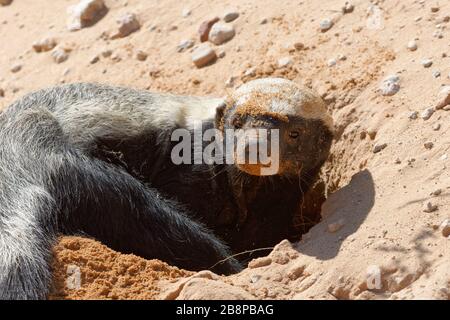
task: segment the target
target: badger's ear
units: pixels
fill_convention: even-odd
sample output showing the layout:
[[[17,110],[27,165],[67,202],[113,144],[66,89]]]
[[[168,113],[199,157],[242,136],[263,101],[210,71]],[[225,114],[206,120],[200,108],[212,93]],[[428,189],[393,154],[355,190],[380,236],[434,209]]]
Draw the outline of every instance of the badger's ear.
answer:
[[[215,120],[215,128],[221,130],[223,129],[224,119],[225,112],[227,105],[227,101],[223,101],[216,107]]]

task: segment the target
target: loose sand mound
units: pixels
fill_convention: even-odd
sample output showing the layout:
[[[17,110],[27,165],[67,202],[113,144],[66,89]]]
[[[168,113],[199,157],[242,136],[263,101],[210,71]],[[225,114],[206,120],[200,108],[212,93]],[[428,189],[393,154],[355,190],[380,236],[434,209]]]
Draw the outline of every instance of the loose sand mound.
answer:
[[[191,272],[184,271],[157,260],[146,260],[136,256],[117,253],[96,241],[79,237],[63,237],[55,247],[54,252],[55,258],[53,263],[54,275],[54,286],[50,298],[55,299],[153,299],[158,296],[161,290],[158,284],[163,280],[169,281],[177,278],[189,276]]]
[[[296,244],[282,242],[268,257],[255,260],[240,274],[222,278],[208,272],[192,275],[160,263],[114,252],[92,240],[64,237],[55,249],[55,287],[52,298],[196,298],[357,299],[450,298],[450,240],[442,225],[450,216],[450,112],[448,107],[436,109],[439,93],[444,85],[450,85],[450,3],[443,1],[353,1],[354,11],[344,14],[341,9],[345,1],[273,1],[269,0],[225,1],[137,1],[104,1],[110,10],[93,26],[74,32],[67,31],[65,11],[76,0],[52,1],[14,0],[11,5],[0,7],[0,38],[5,45],[0,47],[0,109],[31,90],[64,82],[94,81],[176,93],[220,96],[245,81],[263,76],[283,76],[313,88],[324,97],[336,123],[336,140],[324,172],[329,194],[322,211],[324,220],[313,228]],[[209,44],[219,58],[205,67],[197,68],[190,59],[200,42],[197,30],[202,22],[215,16],[221,17],[232,4],[240,16],[231,22],[235,30],[234,38],[221,45]],[[107,38],[118,29],[116,18],[127,12],[135,13],[141,24],[140,30],[114,41]],[[32,43],[53,36],[68,58],[62,63],[55,63],[51,52],[34,52]],[[178,49],[180,40],[194,40],[194,48]],[[330,29],[321,31],[330,25],[324,19],[334,21]],[[390,76],[381,91],[382,80]]]

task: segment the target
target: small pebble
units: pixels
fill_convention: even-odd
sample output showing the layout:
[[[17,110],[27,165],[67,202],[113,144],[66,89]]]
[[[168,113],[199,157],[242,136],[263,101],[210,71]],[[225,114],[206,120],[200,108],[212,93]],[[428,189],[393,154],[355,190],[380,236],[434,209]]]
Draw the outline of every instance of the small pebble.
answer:
[[[89,62],[91,63],[89,64],[93,64],[97,63],[100,59],[98,55],[96,55],[92,57]]]
[[[329,59],[327,62],[327,65],[330,67],[335,66],[337,63],[336,59],[332,58],[333,59]]]
[[[216,45],[220,45],[232,39],[235,35],[235,30],[233,26],[228,24],[216,23],[211,28],[208,39],[213,43]]]
[[[442,193],[442,189],[437,189],[433,191],[430,195],[437,196],[438,196]]]
[[[450,236],[450,219],[446,219],[441,223],[440,228],[441,232],[443,236],[447,238],[448,237]]]
[[[433,32],[433,37],[440,39],[444,38],[443,37],[443,35],[442,31],[438,30],[437,30]]]
[[[410,120],[414,120],[418,118],[418,113],[417,111],[413,111],[409,113],[408,117]]]
[[[267,24],[268,23],[268,19],[266,18],[262,18],[260,22],[261,25]]]
[[[441,109],[448,105],[450,105],[450,85],[447,85],[442,88],[439,93],[437,99],[436,109]]]
[[[0,88],[0,97],[4,97],[5,96],[5,92],[4,89]]]
[[[434,13],[438,12],[440,9],[438,6],[434,5],[430,7],[431,12]]]
[[[217,56],[214,50],[207,44],[202,44],[197,49],[196,48],[192,54],[192,60],[195,65],[199,68],[203,67],[210,63],[211,63],[217,59]]]
[[[391,96],[396,94],[400,89],[399,81],[399,77],[396,75],[392,75],[387,77],[381,82],[379,89],[382,95],[385,96]]]
[[[4,6],[8,5],[12,3],[12,0],[0,0],[0,5]]]
[[[377,153],[381,151],[387,147],[387,143],[377,143],[373,148],[373,153]]]
[[[379,290],[382,288],[382,284],[381,277],[382,276],[381,272],[381,268],[377,265],[372,265],[367,268],[366,273],[366,285],[369,290]]]
[[[239,12],[233,9],[230,9],[230,8],[226,10],[223,16],[223,20],[226,22],[230,22],[233,21],[239,17]]]
[[[424,145],[425,148],[428,149],[432,149],[434,145],[434,143],[430,141],[429,142],[425,142]]]
[[[59,48],[57,47],[52,51],[51,55],[54,61],[59,64],[67,60],[69,56],[67,52],[63,48]]]
[[[430,59],[422,59],[421,62],[422,66],[426,68],[432,67],[431,66],[433,63],[434,62]]]
[[[432,129],[435,131],[436,131],[440,130],[441,126],[439,123],[437,123],[433,125]]]
[[[409,41],[407,45],[407,49],[411,51],[416,51],[418,47],[416,41],[414,40],[410,40],[412,41]]]
[[[431,107],[426,109],[421,113],[421,117],[423,120],[427,120],[430,119],[433,114],[434,114],[435,110],[436,109]]]
[[[252,283],[255,283],[259,281],[261,278],[261,276],[259,275],[252,275],[250,279],[251,284]]]
[[[433,71],[433,73],[432,74],[434,78],[439,78],[441,75],[440,71]]]
[[[40,40],[33,43],[32,48],[33,46],[34,51],[40,53],[40,52],[44,52],[52,50],[57,44],[57,43],[56,39],[52,38],[47,38]]]
[[[16,73],[22,70],[22,65],[20,64],[16,64],[12,66],[10,70],[12,73]]]
[[[69,15],[67,26],[69,31],[76,31],[86,27],[90,26],[102,18],[106,13],[108,9],[105,5],[103,0],[82,0],[77,4],[69,7],[67,11]]]
[[[137,18],[137,16],[133,13],[126,13],[122,15],[121,15],[116,21],[119,26],[117,32],[114,33],[111,37],[111,39],[116,39],[125,37],[139,30],[140,28],[140,23]]]
[[[352,13],[354,10],[354,5],[348,2],[345,2],[344,6],[342,8],[342,12],[345,14]]]
[[[182,52],[194,46],[194,41],[190,39],[184,39],[186,40],[181,40],[177,47],[177,51],[180,52]]]
[[[113,52],[113,51],[109,49],[106,49],[102,51],[101,54],[104,58],[107,58],[111,56]]]
[[[321,32],[325,32],[332,28],[333,24],[333,21],[327,18],[320,21],[320,30]]]
[[[305,46],[302,42],[298,42],[294,43],[294,48],[297,50],[302,50],[306,47]]]
[[[63,76],[67,76],[71,71],[71,69],[70,68],[66,68],[63,72]]]
[[[433,204],[431,201],[427,201],[423,203],[422,210],[423,212],[430,213],[436,211],[438,209],[437,205]]]
[[[148,55],[145,51],[139,50],[136,53],[136,59],[139,61],[145,61],[147,59]]]
[[[187,8],[184,8],[182,11],[181,16],[182,14],[182,17],[186,18],[191,15],[191,10]]]

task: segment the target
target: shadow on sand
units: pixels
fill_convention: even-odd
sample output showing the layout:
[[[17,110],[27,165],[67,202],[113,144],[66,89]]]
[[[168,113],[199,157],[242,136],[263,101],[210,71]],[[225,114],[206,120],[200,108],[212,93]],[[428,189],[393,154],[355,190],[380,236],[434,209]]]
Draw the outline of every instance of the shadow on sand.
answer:
[[[330,195],[322,207],[323,222],[311,229],[311,238],[304,243],[299,243],[297,246],[298,251],[309,256],[314,256],[321,260],[326,260],[334,258],[339,252],[342,241],[358,230],[360,226],[366,218],[374,205],[375,191],[374,182],[371,173],[367,169],[354,175],[349,184]],[[327,226],[333,223],[342,223],[343,227],[334,233],[327,232]]]

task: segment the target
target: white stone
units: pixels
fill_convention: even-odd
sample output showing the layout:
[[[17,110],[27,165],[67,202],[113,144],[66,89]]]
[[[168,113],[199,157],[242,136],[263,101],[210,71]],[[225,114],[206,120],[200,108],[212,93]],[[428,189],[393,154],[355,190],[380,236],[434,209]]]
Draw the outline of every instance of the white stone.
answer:
[[[51,54],[54,61],[59,64],[67,60],[69,56],[67,52],[62,48],[58,48],[58,47],[54,49]]]
[[[367,268],[366,273],[366,285],[369,290],[379,290],[382,288],[382,284],[381,277],[382,276],[381,272],[381,268],[377,265],[372,265]]]
[[[422,66],[426,68],[431,67],[431,66],[433,63],[434,62],[430,59],[422,59],[421,62]]]
[[[373,148],[373,153],[377,153],[381,151],[387,147],[387,143],[377,143]]]
[[[232,39],[235,35],[235,30],[233,26],[229,24],[215,23],[211,28],[208,39],[213,43],[217,45],[220,45]]]
[[[57,44],[57,42],[55,38],[48,37],[38,41],[34,42],[32,46],[35,51],[38,52],[44,52],[52,50]]]
[[[437,100],[436,109],[441,109],[448,105],[450,105],[450,85],[445,85],[440,91],[438,95]]]
[[[117,32],[112,35],[111,39],[123,38],[140,29],[140,24],[138,20],[136,15],[133,13],[125,13],[116,20],[119,26]]]
[[[407,46],[408,50],[413,51],[417,50],[418,47],[416,41],[414,40],[412,40],[408,42]]]
[[[400,89],[399,81],[400,79],[398,75],[390,75],[383,80],[380,85],[379,88],[380,91],[383,96],[391,96],[396,94]]]
[[[191,10],[188,8],[184,8],[182,11],[182,17],[186,18],[191,15]]]
[[[409,113],[408,117],[410,120],[414,120],[418,118],[418,113],[417,111],[413,111]]]
[[[182,52],[194,46],[194,41],[190,39],[183,39],[185,40],[181,40],[177,47],[177,51],[180,52]]]
[[[94,23],[98,20],[105,14],[107,9],[105,5],[103,0],[82,0],[77,4],[69,7],[67,11],[68,11],[69,17],[67,24],[69,31],[74,31],[79,30]]]
[[[330,67],[335,66],[337,63],[336,59],[332,58],[333,59],[329,59],[327,62],[327,65]]]
[[[433,71],[433,73],[432,74],[434,78],[439,78],[441,75],[440,71]]]
[[[223,16],[223,20],[226,22],[230,22],[233,21],[239,17],[239,12],[236,10],[231,8],[227,8]]]
[[[22,65],[20,64],[15,64],[11,67],[10,71],[13,73],[16,73],[20,71],[22,69]]]
[[[322,20],[321,20],[319,25],[322,32],[325,32],[329,30],[333,25],[333,21],[330,19],[326,18]]]
[[[430,119],[433,114],[434,114],[435,110],[435,108],[431,107],[426,109],[421,113],[421,117],[423,120],[427,120]]]
[[[199,68],[203,67],[217,59],[217,56],[214,50],[207,44],[201,44],[192,54],[192,60],[195,65]]]

